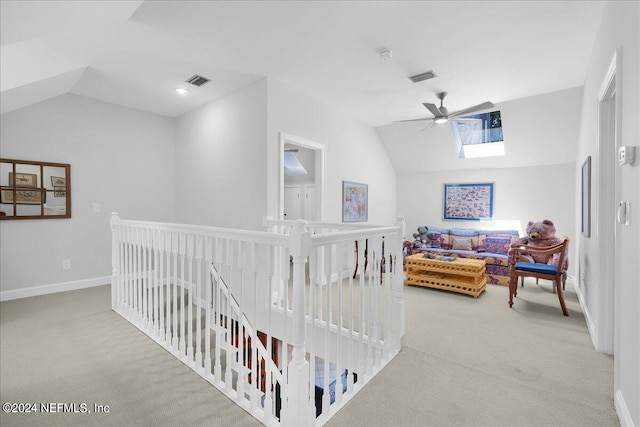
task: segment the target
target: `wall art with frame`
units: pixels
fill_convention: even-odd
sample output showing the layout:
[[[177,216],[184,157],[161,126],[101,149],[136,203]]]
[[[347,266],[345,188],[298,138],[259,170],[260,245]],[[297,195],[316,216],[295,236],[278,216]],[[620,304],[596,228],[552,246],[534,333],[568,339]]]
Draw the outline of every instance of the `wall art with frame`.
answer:
[[[582,234],[586,237],[590,237],[590,215],[591,193],[591,156],[588,156],[582,166],[582,190],[581,194],[582,202],[582,213],[581,228]]]
[[[368,220],[368,185],[366,184],[351,182],[347,181],[343,181],[342,196],[342,218],[343,222],[364,222]]]
[[[450,184],[444,184],[443,197],[443,220],[451,220],[488,221],[493,220],[494,210],[494,183],[452,183]]]

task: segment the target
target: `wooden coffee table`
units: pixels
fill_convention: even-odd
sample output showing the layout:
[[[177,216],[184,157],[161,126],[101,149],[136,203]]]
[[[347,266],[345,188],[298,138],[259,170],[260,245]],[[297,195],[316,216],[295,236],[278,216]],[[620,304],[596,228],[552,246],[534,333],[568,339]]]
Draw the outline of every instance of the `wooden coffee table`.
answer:
[[[410,285],[427,287],[471,295],[476,299],[482,291],[486,290],[485,261],[481,260],[461,258],[457,258],[451,261],[441,259],[446,257],[439,257],[435,259],[425,258],[423,254],[414,254],[406,258],[406,284]]]

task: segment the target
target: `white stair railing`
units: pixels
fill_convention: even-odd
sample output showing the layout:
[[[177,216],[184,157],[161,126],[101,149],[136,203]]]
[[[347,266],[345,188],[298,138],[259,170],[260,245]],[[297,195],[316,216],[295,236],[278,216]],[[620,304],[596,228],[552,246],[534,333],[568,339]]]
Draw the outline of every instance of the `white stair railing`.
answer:
[[[265,425],[322,425],[398,353],[403,332],[404,306],[402,295],[402,248],[403,224],[379,227],[264,220],[270,232],[256,232],[219,228],[124,220],[113,214],[111,220],[113,239],[112,266],[112,308],[221,391]],[[357,258],[358,272],[354,273]]]

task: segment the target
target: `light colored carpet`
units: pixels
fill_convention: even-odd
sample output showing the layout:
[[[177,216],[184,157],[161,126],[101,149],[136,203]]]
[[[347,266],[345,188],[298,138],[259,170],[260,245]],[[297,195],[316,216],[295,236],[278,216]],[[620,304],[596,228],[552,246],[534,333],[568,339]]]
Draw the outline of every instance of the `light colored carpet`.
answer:
[[[477,299],[463,295],[423,288],[405,287],[406,313],[406,332],[401,353],[326,425],[335,426],[619,426],[613,403],[613,358],[594,352],[575,293],[568,283],[566,294],[570,317],[562,316],[556,295],[550,293],[551,285],[529,282],[520,291],[512,310],[507,305],[508,288],[492,285]],[[87,403],[91,413],[0,414],[0,426],[230,426],[259,425],[256,420],[110,309],[110,287],[103,286],[94,288],[0,303],[0,401],[7,402]],[[110,406],[107,414],[93,414],[93,403]]]

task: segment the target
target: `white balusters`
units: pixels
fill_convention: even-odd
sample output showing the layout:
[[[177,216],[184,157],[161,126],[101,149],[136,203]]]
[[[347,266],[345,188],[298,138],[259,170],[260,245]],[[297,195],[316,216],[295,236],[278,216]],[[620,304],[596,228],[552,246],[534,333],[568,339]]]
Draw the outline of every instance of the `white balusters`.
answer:
[[[178,314],[178,284],[182,290],[184,286],[184,282],[179,280],[178,265],[178,256],[179,242],[178,233],[172,232],[171,247],[171,257],[173,269],[173,291],[171,299],[173,304],[172,313],[173,316],[172,321],[172,332],[171,330],[172,340],[171,345],[174,352],[177,352],[179,348]]]
[[[266,425],[306,425],[323,424],[399,351],[403,328],[402,271],[396,272],[396,260],[402,257],[402,222],[392,227],[374,227],[350,224],[329,224],[281,221],[272,223],[265,221],[271,233],[122,220],[114,213],[110,223],[112,235],[112,308]],[[314,403],[316,376],[323,389],[321,416],[316,422]],[[359,261],[356,279],[354,273],[356,255]],[[304,272],[308,262],[309,276]]]
[[[211,375],[212,362],[211,359],[211,333],[212,327],[211,323],[212,317],[212,306],[213,302],[212,297],[212,284],[211,279],[205,286],[205,344],[204,367],[204,371],[207,377]],[[206,237],[204,259],[207,260],[211,260],[213,256],[213,238],[209,236],[210,237]],[[211,273],[210,269],[208,269],[208,278]]]

